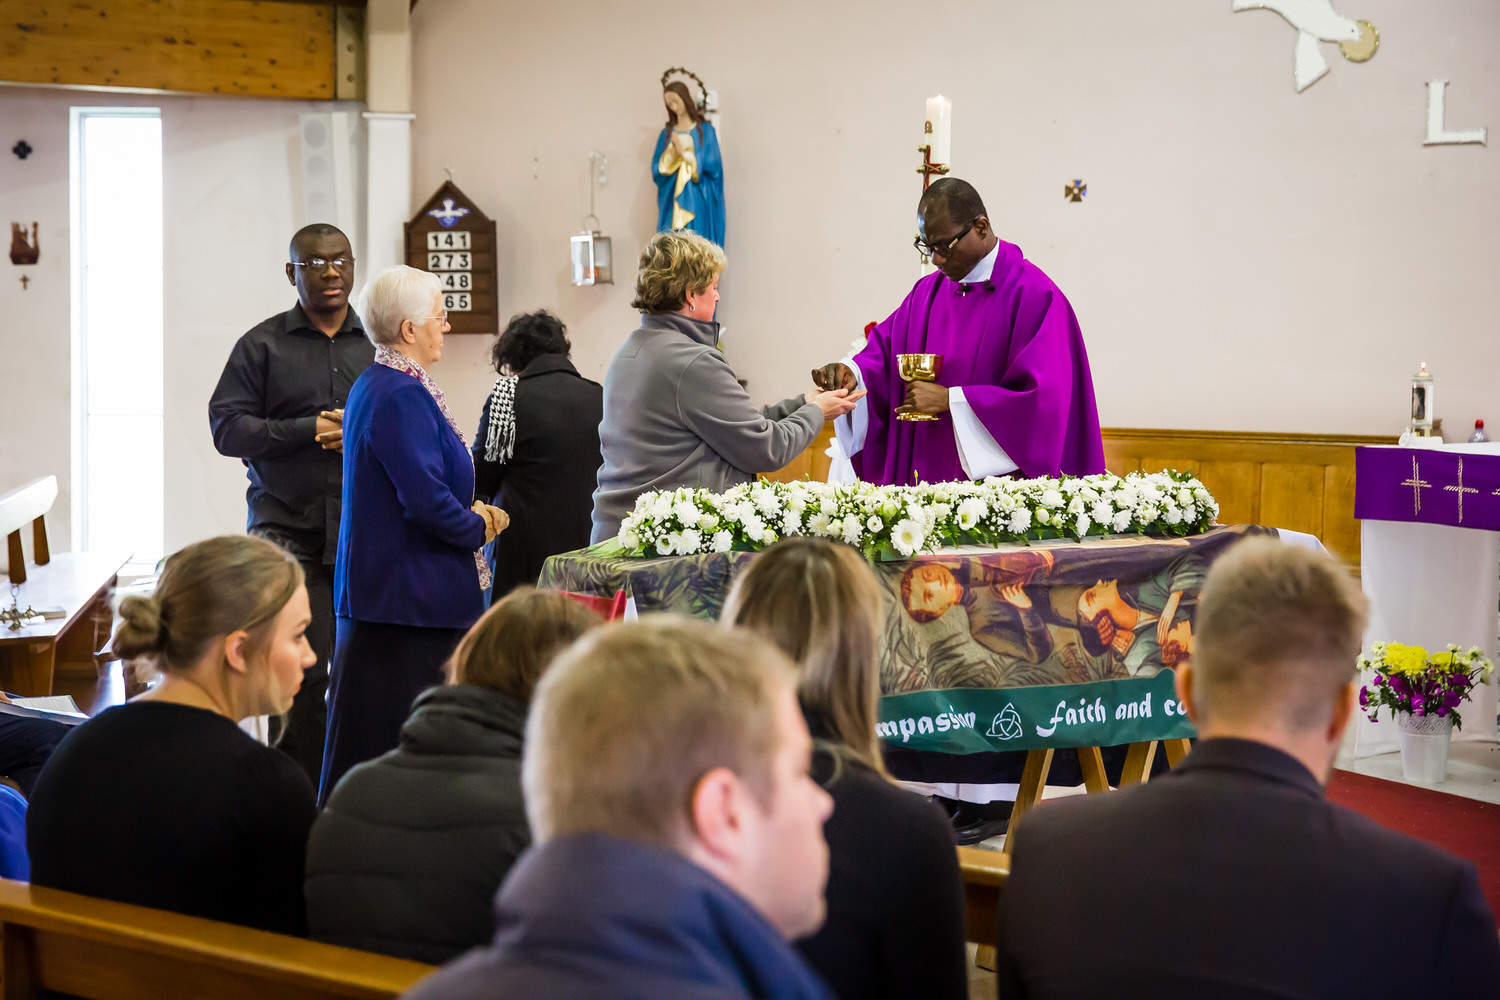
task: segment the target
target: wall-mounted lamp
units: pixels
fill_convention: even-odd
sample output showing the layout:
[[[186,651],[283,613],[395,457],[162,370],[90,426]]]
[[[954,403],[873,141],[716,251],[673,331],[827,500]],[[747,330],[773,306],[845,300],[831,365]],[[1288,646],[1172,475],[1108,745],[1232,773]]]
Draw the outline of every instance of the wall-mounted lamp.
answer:
[[[572,283],[576,286],[586,286],[598,284],[612,284],[612,258],[610,237],[602,236],[598,228],[600,222],[594,212],[596,180],[598,184],[607,183],[608,158],[606,154],[595,151],[590,153],[590,213],[585,217],[583,230],[571,238]],[[594,221],[592,227],[588,225],[590,218]]]

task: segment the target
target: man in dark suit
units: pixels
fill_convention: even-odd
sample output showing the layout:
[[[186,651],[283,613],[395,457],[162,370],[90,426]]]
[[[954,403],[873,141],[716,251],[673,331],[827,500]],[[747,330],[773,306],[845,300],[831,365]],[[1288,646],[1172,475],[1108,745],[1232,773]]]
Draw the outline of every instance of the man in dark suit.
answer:
[[[1200,742],[1175,770],[1138,788],[1044,805],[1026,818],[1011,844],[1012,874],[1000,908],[998,980],[1002,998],[1213,998],[1217,1000],[1328,998],[1493,997],[1500,988],[1500,939],[1471,864],[1324,800],[1322,790],[1356,703],[1356,668],[1367,604],[1346,571],[1328,555],[1267,540],[1249,540],[1216,561],[1198,599],[1196,652],[1176,676],[1179,699],[1200,730]]]

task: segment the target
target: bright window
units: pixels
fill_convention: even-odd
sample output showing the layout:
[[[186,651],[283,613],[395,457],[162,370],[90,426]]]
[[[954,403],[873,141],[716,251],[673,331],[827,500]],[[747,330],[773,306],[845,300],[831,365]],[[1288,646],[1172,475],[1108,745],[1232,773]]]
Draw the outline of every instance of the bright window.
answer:
[[[153,562],[164,553],[162,128],[158,108],[73,108],[72,120],[74,380],[74,508],[75,549],[130,552],[134,561]]]

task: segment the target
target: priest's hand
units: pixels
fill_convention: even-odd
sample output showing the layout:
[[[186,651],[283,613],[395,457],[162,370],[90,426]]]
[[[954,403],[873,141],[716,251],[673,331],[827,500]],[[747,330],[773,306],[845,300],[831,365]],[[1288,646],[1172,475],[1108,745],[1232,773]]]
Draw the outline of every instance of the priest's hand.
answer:
[[[913,412],[934,415],[949,411],[949,389],[936,383],[930,382],[912,381],[907,386],[904,405],[897,408],[897,414]]]
[[[858,385],[857,379],[849,366],[841,363],[835,362],[816,369],[812,370],[812,380],[819,389],[826,391],[842,389],[852,391],[856,389]]]

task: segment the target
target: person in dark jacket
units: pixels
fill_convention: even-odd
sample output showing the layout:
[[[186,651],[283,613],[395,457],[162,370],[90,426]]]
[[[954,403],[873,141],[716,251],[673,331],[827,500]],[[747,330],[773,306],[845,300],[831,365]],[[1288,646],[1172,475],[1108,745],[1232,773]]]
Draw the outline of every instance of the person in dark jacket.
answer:
[[[1200,740],[1171,772],[1130,789],[1045,803],[1026,816],[1009,843],[1013,864],[1000,904],[997,980],[1000,1000],[1095,997],[1152,1000],[1284,1000],[1494,997],[1500,986],[1500,943],[1473,864],[1325,800],[1323,791],[1355,704],[1367,602],[1346,569],[1326,553],[1257,538],[1241,542],[1214,563],[1198,598],[1194,657],[1176,673],[1179,707],[1198,725]],[[1086,948],[1063,931],[1082,917],[1094,928],[1131,928],[1138,933],[1094,935]]]
[[[268,541],[251,536],[224,536],[195,543],[169,557],[152,596],[127,595],[118,607],[122,622],[110,644],[117,658],[144,660],[164,675],[151,690],[76,727],[47,762],[35,786],[26,817],[32,884],[287,934],[305,934],[304,857],[315,808],[309,778],[289,756],[257,742],[236,724],[243,718],[286,712],[316,656],[306,637],[313,614],[297,557]]]
[[[720,621],[754,631],[771,640],[799,666],[799,700],[815,745],[813,773],[833,798],[834,810],[824,829],[830,852],[826,921],[818,932],[796,946],[842,997],[875,1000],[921,997],[930,1000],[967,1000],[968,984],[964,937],[964,897],[953,829],[940,807],[896,785],[885,773],[875,729],[878,700],[878,654],[885,598],[870,568],[854,548],[823,540],[788,538],[770,547],[735,581]]]
[[[460,643],[449,665],[451,683],[422,693],[402,730],[399,748],[354,768],[339,782],[314,825],[308,846],[307,889],[309,932],[317,940],[438,965],[489,940],[494,931],[493,898],[502,880],[531,840],[523,803],[520,771],[525,715],[535,684],[554,656],[600,620],[593,611],[559,594],[526,589],[513,592],[488,611]]]
[[[343,421],[344,477],[334,585],[337,625],[328,701],[328,725],[319,791],[321,805],[348,768],[394,748],[415,696],[444,681],[443,666],[463,635],[482,614],[489,571],[479,550],[508,526],[506,512],[475,500],[473,463],[466,440],[428,369],[440,361],[448,324],[440,281],[435,274],[400,265],[381,272],[364,291],[361,311],[367,335],[375,345],[375,361],[353,385]]]
[[[490,547],[494,599],[502,597],[520,584],[535,584],[547,557],[589,545],[594,491],[601,459],[598,428],[602,417],[602,387],[580,375],[569,360],[570,345],[563,322],[545,310],[513,317],[494,345],[493,362],[499,377],[486,402],[473,445],[477,497],[503,509],[526,530],[503,534]]]
[[[808,774],[812,745],[795,700],[793,667],[775,648],[750,632],[723,632],[706,622],[660,616],[594,630],[561,655],[540,681],[528,716],[522,782],[535,844],[514,867],[497,895],[495,940],[420,982],[406,995],[414,1000],[510,1000],[523,997],[553,1000],[833,1000],[831,991],[786,942],[821,923],[828,856],[821,832],[832,802]]]

